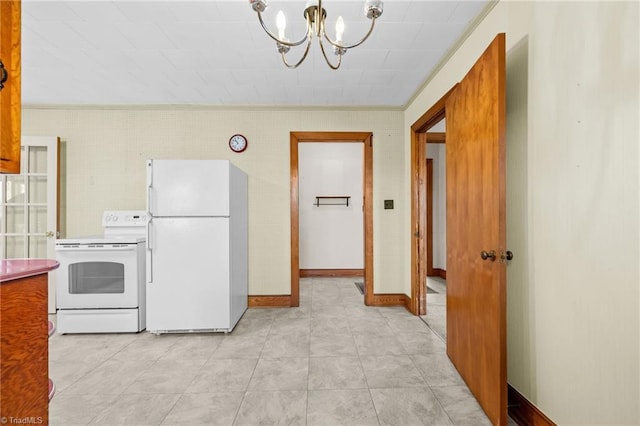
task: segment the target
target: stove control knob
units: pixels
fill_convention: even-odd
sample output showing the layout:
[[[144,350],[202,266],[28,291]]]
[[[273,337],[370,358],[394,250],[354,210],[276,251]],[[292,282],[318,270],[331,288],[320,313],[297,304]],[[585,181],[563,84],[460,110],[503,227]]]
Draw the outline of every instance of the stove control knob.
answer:
[[[116,222],[118,219],[119,218],[115,215],[112,216],[112,221]]]

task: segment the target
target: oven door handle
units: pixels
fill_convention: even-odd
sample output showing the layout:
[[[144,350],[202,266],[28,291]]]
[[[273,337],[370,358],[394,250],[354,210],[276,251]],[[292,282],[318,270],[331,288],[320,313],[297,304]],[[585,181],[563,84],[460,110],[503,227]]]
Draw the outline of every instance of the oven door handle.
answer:
[[[78,252],[99,251],[132,251],[136,249],[136,245],[128,245],[106,246],[108,245],[101,246],[88,246],[56,246],[55,251],[74,251]]]
[[[152,235],[152,216],[147,223],[147,239],[146,262],[146,280],[149,284],[153,283],[153,258]]]

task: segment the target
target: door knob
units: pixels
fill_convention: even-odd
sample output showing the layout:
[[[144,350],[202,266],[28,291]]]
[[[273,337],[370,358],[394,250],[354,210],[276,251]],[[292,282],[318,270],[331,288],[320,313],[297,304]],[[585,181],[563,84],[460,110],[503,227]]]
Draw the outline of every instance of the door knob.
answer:
[[[48,238],[50,238],[54,236],[54,235],[53,231],[47,231],[45,235]]]
[[[4,87],[4,83],[7,81],[8,77],[8,73],[6,68],[5,68],[3,63],[1,59],[0,61],[0,89],[1,91]]]
[[[501,252],[501,257],[500,255],[501,261],[503,261],[504,262],[512,260],[513,258],[514,257],[512,252],[507,250],[508,251]]]
[[[493,250],[492,250],[488,252],[483,250],[482,252],[481,250],[481,256],[482,260],[486,260],[490,259],[491,261],[495,261],[496,259],[496,252]]]

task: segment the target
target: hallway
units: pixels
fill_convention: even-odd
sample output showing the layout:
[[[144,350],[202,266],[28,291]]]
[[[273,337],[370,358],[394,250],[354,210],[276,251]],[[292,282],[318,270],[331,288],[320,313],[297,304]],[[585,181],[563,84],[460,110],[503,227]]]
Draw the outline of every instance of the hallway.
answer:
[[[58,390],[50,406],[51,425],[108,424],[162,425],[197,424],[393,425],[481,425],[490,423],[447,358],[444,341],[420,320],[401,308],[365,307],[353,278],[305,278],[300,281],[300,307],[288,309],[249,309],[231,334],[169,335],[155,336],[145,332],[137,335],[54,335],[50,342],[50,374]]]

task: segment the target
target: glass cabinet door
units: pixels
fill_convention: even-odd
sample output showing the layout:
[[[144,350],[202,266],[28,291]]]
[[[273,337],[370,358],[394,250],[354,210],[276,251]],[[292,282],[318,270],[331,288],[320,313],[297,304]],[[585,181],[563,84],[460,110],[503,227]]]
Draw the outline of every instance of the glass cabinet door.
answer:
[[[23,144],[21,148],[21,175],[2,175],[2,207],[0,214],[4,217],[3,224],[4,229],[0,230],[2,237],[0,244],[0,254],[2,258],[47,258],[46,242],[48,229],[47,217],[48,205],[47,201],[48,183],[49,179],[47,157],[48,146],[35,146]]]
[[[0,174],[0,259],[33,258],[55,258],[55,240],[57,229],[58,200],[57,196],[58,174],[58,137],[22,137],[20,174]],[[54,274],[49,274],[50,294],[55,294],[54,279]],[[50,296],[49,311],[55,311],[55,300]]]

